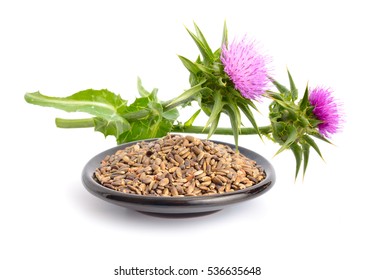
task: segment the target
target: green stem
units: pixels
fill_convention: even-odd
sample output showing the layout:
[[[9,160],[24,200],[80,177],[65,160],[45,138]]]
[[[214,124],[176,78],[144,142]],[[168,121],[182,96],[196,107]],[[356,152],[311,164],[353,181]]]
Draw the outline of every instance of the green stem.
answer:
[[[81,128],[94,127],[94,119],[92,118],[78,119],[68,119],[56,118],[55,121],[56,126],[60,128]],[[145,109],[134,112],[132,112],[124,114],[123,117],[124,118],[129,121],[137,120],[146,117],[149,113],[149,111]]]
[[[150,112],[146,109],[143,109],[138,111],[126,113],[121,116],[126,119],[128,121],[138,120],[148,116]]]
[[[187,133],[207,134],[208,133],[207,129],[202,126],[191,126],[185,127],[176,125],[172,127],[172,132]],[[215,130],[214,134],[227,135],[233,135],[233,131],[232,128],[219,128],[219,127]],[[252,128],[241,128],[239,134],[242,135],[251,135],[256,134],[258,133],[256,129]],[[258,128],[262,135],[263,134],[267,134],[271,133],[272,129],[271,126],[264,126]]]
[[[68,119],[56,118],[55,121],[56,126],[60,128],[81,128],[94,127],[94,122],[93,118],[77,119]]]
[[[94,122],[93,118],[79,119],[68,119],[56,118],[55,122],[57,127],[62,128],[81,128],[94,127]],[[208,130],[202,126],[191,126],[185,127],[176,125],[172,128],[171,132],[181,133],[208,134]],[[222,128],[218,127],[214,133],[220,135],[233,135],[232,128]],[[257,134],[256,129],[252,128],[241,128],[239,135],[250,135]],[[269,134],[272,130],[271,126],[263,126],[258,128],[261,134]]]

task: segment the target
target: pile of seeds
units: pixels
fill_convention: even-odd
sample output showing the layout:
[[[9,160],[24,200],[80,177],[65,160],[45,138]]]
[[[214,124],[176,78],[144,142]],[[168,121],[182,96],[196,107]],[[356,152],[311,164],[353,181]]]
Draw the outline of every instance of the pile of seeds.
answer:
[[[258,183],[266,177],[265,172],[252,160],[233,150],[228,146],[205,140],[201,140],[191,136],[168,135],[163,138],[149,142],[141,142],[118,151],[113,155],[108,155],[102,160],[101,165],[95,172],[96,179],[104,186],[121,192],[142,195],[165,196],[192,196],[218,194],[244,189]]]

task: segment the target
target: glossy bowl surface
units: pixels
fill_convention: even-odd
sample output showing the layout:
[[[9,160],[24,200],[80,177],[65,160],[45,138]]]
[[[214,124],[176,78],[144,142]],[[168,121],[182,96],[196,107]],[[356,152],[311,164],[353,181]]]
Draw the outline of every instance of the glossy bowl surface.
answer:
[[[146,214],[167,217],[190,217],[210,214],[220,210],[232,204],[242,202],[259,196],[267,191],[274,185],[276,176],[274,169],[270,162],[262,156],[246,148],[239,147],[239,151],[244,155],[249,158],[256,161],[264,170],[266,174],[266,178],[259,183],[251,187],[241,190],[229,193],[205,196],[183,197],[164,197],[146,196],[124,193],[107,188],[98,183],[94,175],[95,169],[99,167],[102,160],[108,155],[114,154],[118,150],[123,149],[128,146],[135,144],[137,142],[131,142],[114,147],[98,154],[88,161],[83,170],[82,175],[82,181],[87,190],[94,195],[104,200],[117,205],[138,211]],[[210,140],[213,142],[230,146],[231,148],[235,149],[234,145],[218,141]],[[144,140],[147,141],[152,141],[156,139]]]

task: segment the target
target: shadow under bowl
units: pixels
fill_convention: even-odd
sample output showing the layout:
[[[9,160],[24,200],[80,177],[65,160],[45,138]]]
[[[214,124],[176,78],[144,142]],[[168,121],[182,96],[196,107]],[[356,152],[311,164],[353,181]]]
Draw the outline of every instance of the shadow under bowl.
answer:
[[[274,169],[270,162],[262,156],[248,149],[239,146],[239,152],[245,156],[255,161],[258,165],[262,167],[266,174],[266,178],[262,181],[252,186],[245,189],[227,193],[214,195],[202,196],[170,197],[152,196],[128,194],[107,188],[100,184],[96,179],[94,173],[96,168],[100,167],[101,161],[108,155],[112,155],[117,151],[123,149],[128,146],[134,145],[134,144],[140,141],[119,145],[98,154],[88,161],[83,170],[82,175],[82,181],[86,189],[92,194],[108,202],[146,214],[154,216],[174,218],[180,218],[200,216],[211,214],[216,212],[230,205],[258,197],[266,192],[274,185],[276,176]],[[235,146],[224,142],[209,140],[217,144],[223,144],[228,146],[235,150]],[[157,139],[144,140],[145,142],[153,141]]]

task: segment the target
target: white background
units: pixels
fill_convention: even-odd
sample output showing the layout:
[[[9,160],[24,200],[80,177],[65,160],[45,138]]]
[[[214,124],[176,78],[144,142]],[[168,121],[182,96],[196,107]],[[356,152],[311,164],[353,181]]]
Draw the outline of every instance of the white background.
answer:
[[[120,265],[127,268],[134,266],[145,268],[164,267],[205,269],[210,266],[260,266],[263,274],[252,279],[374,279],[372,266],[374,255],[372,158],[374,154],[371,135],[372,123],[374,46],[372,27],[374,23],[370,1],[201,1],[0,1],[0,8],[1,184],[0,207],[1,222],[0,257],[0,279],[119,279],[112,272]],[[334,145],[320,144],[325,161],[313,153],[305,179],[294,182],[294,160],[290,151],[272,158],[278,147],[268,141],[262,142],[254,136],[242,137],[240,144],[262,154],[271,160],[277,172],[277,182],[273,189],[261,197],[205,217],[188,219],[165,219],[150,217],[109,204],[89,194],[82,185],[80,178],[83,166],[94,155],[116,144],[113,138],[106,138],[90,129],[65,130],[54,127],[54,117],[75,117],[57,110],[29,105],[22,99],[26,92],[39,91],[50,96],[66,96],[87,88],[106,88],[132,101],[136,95],[136,78],[140,75],[146,88],[159,87],[160,98],[167,99],[188,88],[188,74],[178,59],[177,53],[194,60],[199,52],[183,27],[193,28],[193,21],[197,22],[214,49],[219,47],[224,19],[228,22],[229,40],[247,34],[261,43],[264,52],[272,56],[273,75],[283,83],[287,83],[286,66],[290,69],[301,92],[308,81],[311,86],[324,85],[333,88],[337,97],[345,104],[346,123],[343,131],[333,139]],[[185,279],[207,279],[207,274],[193,277],[179,277]],[[265,123],[266,101],[261,118]],[[214,137],[232,142],[232,137]]]

